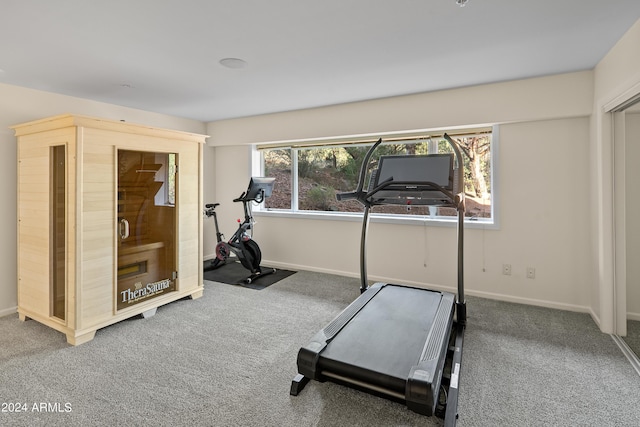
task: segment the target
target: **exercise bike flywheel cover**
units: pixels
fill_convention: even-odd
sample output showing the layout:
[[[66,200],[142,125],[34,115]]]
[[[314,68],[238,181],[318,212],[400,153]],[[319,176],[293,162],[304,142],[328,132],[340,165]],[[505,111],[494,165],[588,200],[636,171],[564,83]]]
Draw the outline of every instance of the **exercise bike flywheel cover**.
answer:
[[[216,258],[220,260],[221,261],[226,261],[230,254],[230,250],[227,243],[225,242],[219,242],[216,246],[215,250],[216,256]]]

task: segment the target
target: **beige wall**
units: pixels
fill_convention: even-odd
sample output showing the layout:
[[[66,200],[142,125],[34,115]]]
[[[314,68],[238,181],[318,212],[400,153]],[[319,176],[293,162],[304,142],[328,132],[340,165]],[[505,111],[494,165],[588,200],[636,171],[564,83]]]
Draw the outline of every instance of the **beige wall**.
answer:
[[[0,269],[3,273],[3,279],[0,283],[0,316],[15,312],[17,304],[16,235],[16,204],[17,196],[16,139],[9,126],[55,115],[73,113],[101,118],[119,120],[159,127],[203,134],[206,126],[200,122],[101,103],[8,85],[0,84],[0,179],[3,184],[0,188],[0,223],[3,227],[2,238],[0,242]]]
[[[588,168],[588,118],[574,118],[503,125],[500,131],[500,154],[499,167],[501,195],[499,229],[467,228],[465,232],[465,281],[468,294],[588,312],[590,281],[587,271],[590,240],[588,229]],[[374,222],[370,226],[368,260],[370,279],[394,281],[410,284],[431,284],[438,288],[456,289],[456,232],[455,227],[398,225]],[[263,258],[283,265],[358,277],[358,263],[360,222],[261,217],[256,230],[256,239],[263,249]],[[503,263],[512,264],[512,276],[506,276],[501,272]],[[536,268],[536,279],[526,279],[526,267]]]
[[[235,167],[250,157],[250,143],[327,137],[375,132],[386,132],[435,127],[500,123],[498,165],[500,196],[500,229],[468,228],[465,235],[466,277],[467,290],[471,294],[583,311],[589,311],[592,276],[588,275],[590,239],[588,215],[589,201],[589,117],[592,107],[592,72],[570,74],[315,109],[210,123],[207,130],[218,157],[224,160],[223,175],[216,173],[217,181],[236,188],[231,192],[217,186],[216,193],[221,199],[229,201],[245,188],[249,170]],[[254,235],[263,250],[263,259],[278,266],[306,269],[353,276],[359,276],[358,257],[360,221],[265,216],[261,215]],[[424,225],[413,226],[372,222],[369,236],[369,279],[399,281],[410,284],[430,284],[453,290],[456,280],[455,228]],[[231,224],[240,207],[220,207],[224,227]],[[512,276],[502,275],[502,263],[512,264]],[[536,268],[536,279],[526,279],[526,267]]]
[[[516,81],[398,97],[283,113],[214,122],[208,125],[209,144],[216,146],[328,137],[374,133],[488,124],[550,119],[590,115],[593,97],[592,72],[580,72],[541,78]]]
[[[210,167],[211,171],[207,172],[204,185],[206,194],[203,203],[220,203],[216,210],[221,231],[227,239],[230,238],[237,228],[237,218],[243,218],[243,209],[241,203],[233,203],[232,200],[240,196],[247,188],[250,176],[251,162],[249,146],[229,146],[214,148],[210,146],[206,149],[214,153],[205,158],[205,168]],[[216,241],[215,228],[213,218],[204,218],[204,249],[205,259],[214,258]]]

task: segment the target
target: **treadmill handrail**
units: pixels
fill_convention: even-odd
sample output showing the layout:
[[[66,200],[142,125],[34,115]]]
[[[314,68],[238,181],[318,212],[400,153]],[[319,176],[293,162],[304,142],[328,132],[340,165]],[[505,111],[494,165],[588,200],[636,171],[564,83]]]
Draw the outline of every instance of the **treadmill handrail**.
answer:
[[[363,192],[364,183],[366,178],[366,174],[369,162],[372,155],[375,150],[382,142],[382,138],[379,138],[377,142],[368,150],[361,164],[361,167],[358,176],[358,183],[355,191],[351,192],[336,193],[336,199],[339,201],[343,201],[356,199],[362,203],[364,203],[362,198]]]
[[[358,184],[356,188],[355,193],[361,193],[363,189],[367,170],[370,159],[376,149],[382,142],[382,138],[379,138],[377,142],[369,149],[365,156],[363,160],[359,174],[359,179]]]
[[[457,269],[458,283],[457,304],[458,321],[462,324],[466,324],[466,309],[464,293],[464,253],[463,249],[464,241],[464,224],[465,204],[463,158],[458,145],[446,132],[443,137],[453,149],[455,156],[454,172],[458,175],[454,180],[454,184],[458,183],[453,192],[446,190],[437,184],[430,182],[394,182],[392,176],[369,191],[363,190],[369,164],[374,151],[382,142],[382,137],[367,151],[360,169],[358,185],[355,191],[339,193],[335,197],[340,201],[357,199],[364,207],[364,211],[361,234],[360,258],[361,285],[360,289],[363,293],[368,287],[366,260],[366,245],[369,214],[372,207],[376,205],[391,204],[383,200],[377,201],[372,199],[374,195],[393,184],[398,185],[420,185],[425,186],[432,185],[435,191],[440,191],[450,200],[451,204],[443,204],[439,206],[454,206],[458,213],[457,228],[458,264]]]

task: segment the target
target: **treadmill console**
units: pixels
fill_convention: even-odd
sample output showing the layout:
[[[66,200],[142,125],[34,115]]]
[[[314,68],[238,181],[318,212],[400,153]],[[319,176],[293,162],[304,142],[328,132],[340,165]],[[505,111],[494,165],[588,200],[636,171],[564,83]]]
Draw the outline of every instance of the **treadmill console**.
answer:
[[[446,154],[381,156],[379,161],[378,168],[372,172],[368,191],[373,204],[382,204],[445,205],[451,203],[451,197],[454,193],[456,184],[453,153]]]

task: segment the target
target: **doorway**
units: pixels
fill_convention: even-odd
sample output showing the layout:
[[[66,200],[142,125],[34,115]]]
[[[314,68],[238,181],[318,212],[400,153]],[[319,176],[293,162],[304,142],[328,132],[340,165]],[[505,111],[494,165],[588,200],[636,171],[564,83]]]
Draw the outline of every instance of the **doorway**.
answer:
[[[640,366],[640,265],[637,261],[640,257],[640,224],[637,220],[637,214],[640,210],[640,170],[636,164],[640,154],[640,99],[636,96],[622,106],[612,111],[612,117],[614,144],[614,188],[615,222],[615,290],[616,316],[616,334],[624,343],[621,347],[636,362],[634,366]]]

